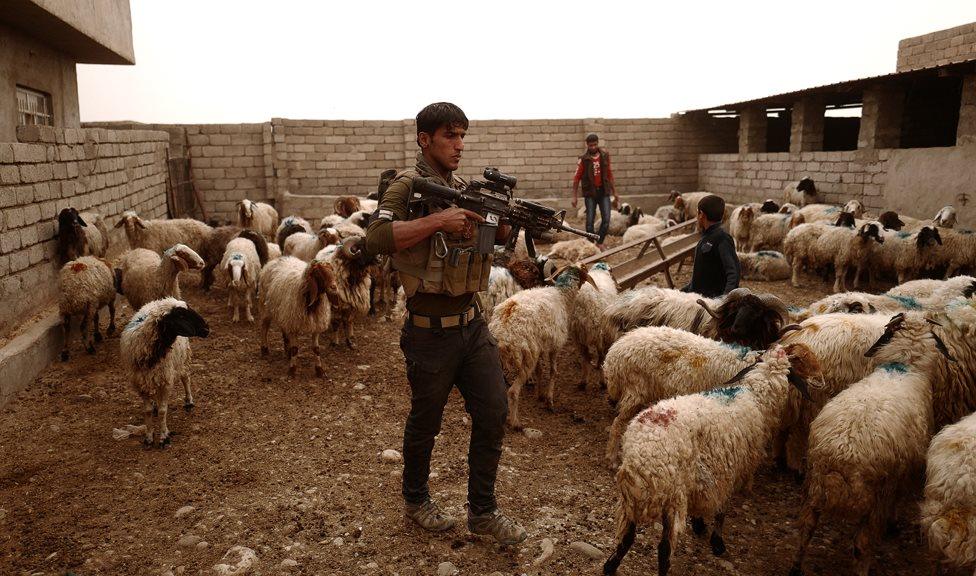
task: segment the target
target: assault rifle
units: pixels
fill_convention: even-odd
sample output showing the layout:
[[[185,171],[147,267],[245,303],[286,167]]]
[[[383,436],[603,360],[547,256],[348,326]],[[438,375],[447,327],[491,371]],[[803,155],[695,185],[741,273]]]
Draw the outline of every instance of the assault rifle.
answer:
[[[467,209],[484,217],[485,221],[478,224],[478,251],[483,254],[492,253],[498,225],[502,223],[512,225],[512,231],[505,247],[505,252],[510,253],[514,250],[520,230],[524,230],[526,246],[530,256],[536,258],[534,239],[551,230],[560,230],[572,233],[595,241],[599,238],[597,234],[588,233],[565,224],[565,210],[557,211],[541,204],[514,197],[513,192],[517,182],[516,178],[489,167],[482,172],[486,181],[473,180],[463,189],[457,190],[435,183],[424,177],[414,177],[413,182],[413,191],[410,204],[438,205],[438,201],[445,201],[459,207]]]

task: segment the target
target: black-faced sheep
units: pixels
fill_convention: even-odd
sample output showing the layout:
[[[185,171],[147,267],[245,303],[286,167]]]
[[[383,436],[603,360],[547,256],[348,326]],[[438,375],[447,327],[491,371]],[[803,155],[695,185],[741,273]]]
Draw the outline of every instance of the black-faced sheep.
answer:
[[[58,253],[62,264],[86,255],[104,257],[108,249],[109,239],[107,231],[101,216],[90,212],[79,213],[75,208],[65,208],[57,215],[58,225]]]
[[[62,267],[59,274],[59,312],[62,317],[62,324],[64,339],[61,360],[66,362],[69,357],[69,345],[70,323],[72,316],[81,316],[80,331],[81,341],[90,355],[95,353],[94,343],[103,341],[99,326],[99,312],[102,307],[108,306],[110,316],[107,334],[115,334],[115,297],[114,276],[110,264],[102,259],[91,256],[83,256],[69,262]],[[92,322],[92,333],[88,329],[88,321]]]
[[[145,442],[146,446],[164,447],[170,443],[170,434],[167,424],[168,401],[173,387],[178,380],[183,384],[185,393],[184,409],[189,412],[194,406],[190,383],[190,367],[191,353],[189,337],[206,337],[209,333],[209,328],[203,318],[181,301],[172,297],[153,301],[140,308],[122,332],[120,343],[121,361],[133,387],[143,401],[144,422],[146,427]],[[158,416],[159,426],[154,428],[153,419]]]
[[[289,216],[281,220],[276,232],[275,243],[283,250],[286,238],[290,235],[298,232],[302,232],[312,234],[312,228],[308,221],[298,216]]]
[[[801,207],[820,202],[814,181],[808,177],[803,177],[798,181],[788,183],[784,190],[784,203],[791,203]]]

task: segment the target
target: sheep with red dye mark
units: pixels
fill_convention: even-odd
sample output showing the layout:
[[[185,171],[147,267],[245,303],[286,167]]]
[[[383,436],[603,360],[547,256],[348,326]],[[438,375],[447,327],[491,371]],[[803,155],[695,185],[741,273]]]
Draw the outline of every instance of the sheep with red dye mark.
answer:
[[[115,301],[116,295],[113,272],[110,265],[107,261],[91,256],[83,256],[64,264],[59,273],[59,312],[62,317],[62,324],[64,339],[61,360],[66,362],[69,357],[69,344],[70,324],[72,316],[81,316],[80,333],[82,341],[89,354],[95,354],[94,343],[103,341],[99,326],[99,312],[102,307],[108,306],[110,317],[107,334],[115,334]],[[89,321],[91,321],[93,330],[89,333]]]
[[[79,212],[74,208],[65,208],[59,212],[57,217],[58,225],[58,254],[62,264],[86,255],[104,257],[107,251],[109,243],[109,237],[102,217],[98,214],[90,212]]]
[[[169,397],[177,381],[183,384],[185,395],[184,408],[188,413],[194,406],[190,382],[191,347],[189,337],[206,337],[209,333],[209,327],[203,318],[183,302],[174,298],[165,298],[150,302],[138,310],[123,331],[120,340],[120,351],[121,363],[133,387],[143,401],[143,412],[146,429],[144,443],[148,448],[154,444],[158,447],[167,446],[171,440],[167,422]],[[158,417],[158,427],[154,422]]]
[[[710,545],[715,556],[727,552],[722,530],[732,496],[751,485],[756,471],[764,459],[768,443],[777,430],[790,387],[806,392],[806,379],[814,377],[820,370],[816,357],[804,345],[784,346],[775,345],[760,356],[759,361],[741,370],[720,388],[662,400],[639,414],[629,424],[623,438],[622,463],[614,477],[620,493],[616,513],[616,550],[604,565],[603,574],[614,574],[633,543],[639,526],[648,526],[658,521],[664,526],[658,549],[658,573],[663,576],[669,572],[672,551],[689,515],[696,520],[693,525],[698,533],[711,524]]]

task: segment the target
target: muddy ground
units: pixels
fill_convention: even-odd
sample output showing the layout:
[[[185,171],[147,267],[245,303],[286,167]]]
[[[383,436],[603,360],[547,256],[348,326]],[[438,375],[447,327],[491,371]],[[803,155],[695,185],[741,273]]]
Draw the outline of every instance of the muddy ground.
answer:
[[[616,489],[602,459],[611,411],[599,391],[577,391],[578,370],[568,350],[562,354],[555,413],[547,412],[528,390],[522,401],[524,424],[543,433],[537,438],[511,432],[506,438],[497,490],[502,508],[524,523],[530,537],[518,550],[501,550],[490,541],[469,536],[461,525],[449,534],[430,535],[403,523],[399,490],[400,464],[383,463],[378,456],[383,449],[399,449],[410,397],[398,343],[399,324],[368,321],[359,326],[357,351],[325,348],[326,378],[315,378],[308,363],[294,380],[286,376],[287,361],[278,339],[269,359],[260,357],[255,326],[230,323],[222,291],[203,295],[192,276],[185,280],[184,297],[211,322],[211,337],[193,341],[196,412],[186,415],[175,397],[168,424],[177,434],[170,449],[143,451],[139,437],[113,440],[113,429],[141,423],[141,406],[119,370],[117,336],[89,356],[73,341],[71,361],[52,365],[0,415],[0,574],[211,574],[229,547],[251,547],[259,558],[253,574],[437,574],[439,563],[450,562],[464,574],[596,574],[613,545],[613,517]],[[729,552],[721,559],[712,556],[707,543],[685,532],[674,557],[672,574],[786,574],[790,566],[801,493],[791,477],[764,466],[751,494],[737,496],[725,526]],[[446,411],[443,430],[435,448],[432,485],[437,500],[463,518],[469,424],[458,394],[454,393]],[[828,521],[816,536],[809,554],[808,574],[849,573],[852,527]],[[906,521],[900,534],[885,541],[877,552],[877,575],[923,574],[929,570],[914,526]],[[658,528],[647,527],[620,568],[620,575],[655,573]],[[811,279],[811,289],[793,290],[783,282],[748,285],[773,291],[792,304],[804,305],[825,294],[827,286]],[[578,540],[599,548],[601,559],[591,559],[569,546]],[[543,564],[532,564],[547,537],[555,543],[554,554]],[[677,279],[687,281],[687,267]]]

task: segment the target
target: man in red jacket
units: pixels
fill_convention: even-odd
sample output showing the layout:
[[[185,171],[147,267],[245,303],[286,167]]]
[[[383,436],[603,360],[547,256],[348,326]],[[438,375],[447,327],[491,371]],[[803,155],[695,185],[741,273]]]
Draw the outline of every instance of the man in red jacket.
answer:
[[[605,149],[599,146],[599,139],[596,133],[590,133],[585,138],[587,149],[579,158],[574,178],[572,207],[577,208],[579,187],[582,182],[584,200],[586,208],[586,232],[594,233],[595,208],[599,205],[601,216],[598,245],[602,249],[610,222],[611,198],[612,194],[614,204],[619,204],[619,199],[615,187],[610,161],[610,155]]]

